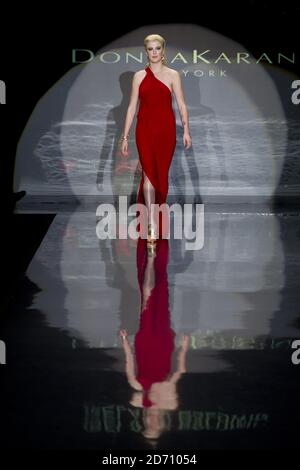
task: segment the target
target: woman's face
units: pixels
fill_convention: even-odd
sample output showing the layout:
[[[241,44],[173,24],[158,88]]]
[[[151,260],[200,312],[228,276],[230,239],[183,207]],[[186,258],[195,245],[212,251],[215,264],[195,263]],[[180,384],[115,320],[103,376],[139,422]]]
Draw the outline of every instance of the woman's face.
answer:
[[[156,63],[161,61],[163,56],[163,50],[162,46],[159,41],[151,41],[147,43],[147,48],[146,46],[148,57],[150,62]]]

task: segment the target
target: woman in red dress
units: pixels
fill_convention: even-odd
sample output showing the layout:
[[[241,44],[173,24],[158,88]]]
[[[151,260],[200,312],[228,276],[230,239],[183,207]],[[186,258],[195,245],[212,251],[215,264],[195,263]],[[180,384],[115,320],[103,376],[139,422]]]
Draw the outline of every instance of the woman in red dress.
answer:
[[[148,59],[148,64],[146,68],[135,73],[133,77],[131,97],[127,112],[122,140],[121,152],[123,156],[128,155],[128,135],[136,111],[138,100],[140,101],[137,117],[136,136],[136,141],[142,172],[142,176],[138,192],[137,202],[146,205],[148,214],[147,225],[148,243],[154,244],[157,238],[161,237],[163,232],[162,215],[156,220],[153,204],[165,204],[168,192],[168,175],[176,144],[176,124],[175,115],[172,105],[172,95],[175,95],[183,127],[183,146],[189,149],[192,144],[189,129],[188,114],[184,99],[180,75],[177,71],[166,66],[165,51],[165,39],[159,35],[153,34],[144,38],[144,45]]]
[[[189,335],[183,335],[177,357],[177,366],[175,371],[172,370],[172,358],[175,348],[175,333],[171,326],[169,303],[168,273],[167,269],[169,257],[169,240],[158,240],[155,255],[149,257],[146,248],[147,241],[139,238],[137,246],[137,254],[136,258],[138,279],[141,297],[140,320],[139,328],[134,339],[134,349],[135,355],[133,354],[126,329],[122,329],[120,333],[126,360],[126,373],[129,384],[135,391],[130,402],[133,406],[147,409],[144,415],[144,421],[145,427],[144,436],[151,438],[158,437],[164,428],[164,411],[177,409],[178,401],[176,386],[179,379],[186,370],[185,362],[190,340]]]

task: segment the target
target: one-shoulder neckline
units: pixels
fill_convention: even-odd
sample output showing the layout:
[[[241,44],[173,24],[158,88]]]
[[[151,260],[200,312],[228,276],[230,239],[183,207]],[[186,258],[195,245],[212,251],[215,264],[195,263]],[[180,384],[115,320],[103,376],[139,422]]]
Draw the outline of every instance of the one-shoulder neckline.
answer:
[[[156,80],[166,87],[172,96],[172,91],[169,87],[168,85],[167,85],[156,77],[151,69],[149,65],[146,67],[146,71],[148,69]]]

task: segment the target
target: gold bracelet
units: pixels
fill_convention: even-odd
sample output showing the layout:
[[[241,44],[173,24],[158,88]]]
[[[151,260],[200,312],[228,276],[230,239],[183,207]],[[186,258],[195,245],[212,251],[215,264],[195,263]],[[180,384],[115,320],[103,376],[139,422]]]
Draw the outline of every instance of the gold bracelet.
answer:
[[[128,140],[128,138],[129,134],[128,136],[124,136],[120,139],[123,140]]]

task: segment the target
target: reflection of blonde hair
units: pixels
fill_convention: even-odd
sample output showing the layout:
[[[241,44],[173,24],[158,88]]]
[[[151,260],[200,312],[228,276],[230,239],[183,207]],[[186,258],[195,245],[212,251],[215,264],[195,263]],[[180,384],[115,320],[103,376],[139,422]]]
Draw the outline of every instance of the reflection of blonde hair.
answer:
[[[163,50],[163,54],[164,58],[163,57],[162,62],[165,66],[167,62],[166,57],[165,46],[166,48],[166,42],[164,38],[161,35],[157,34],[150,34],[144,38],[144,46],[146,51],[148,42],[153,41],[158,41],[161,45]],[[149,62],[148,63],[149,65]]]

